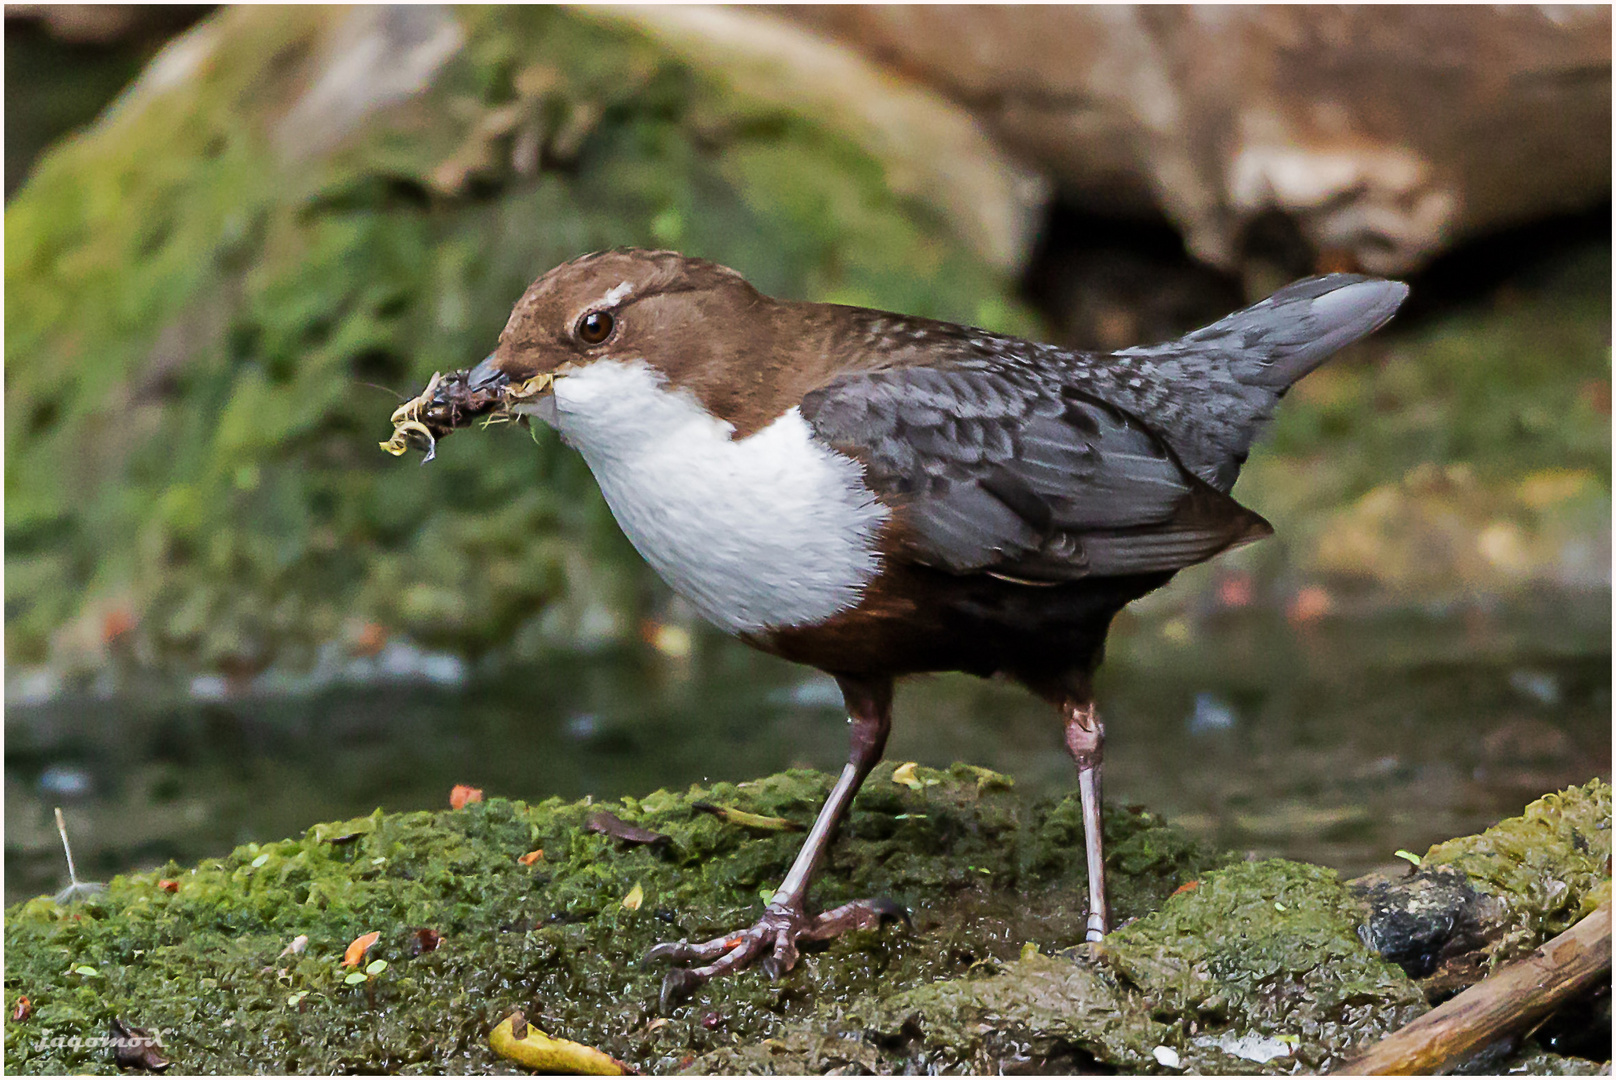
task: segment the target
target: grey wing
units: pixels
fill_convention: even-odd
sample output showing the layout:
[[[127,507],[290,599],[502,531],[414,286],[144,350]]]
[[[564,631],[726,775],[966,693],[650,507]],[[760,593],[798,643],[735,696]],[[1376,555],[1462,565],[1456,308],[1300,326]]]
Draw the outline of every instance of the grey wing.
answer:
[[[885,501],[899,508],[903,539],[915,560],[957,573],[986,572],[1012,579],[1043,583],[1180,569],[1271,531],[1263,520],[1187,472],[1158,437],[1132,416],[1059,382],[1006,365],[962,363],[947,366],[898,368],[842,377],[805,397],[801,412],[821,440],[864,463],[868,482]]]

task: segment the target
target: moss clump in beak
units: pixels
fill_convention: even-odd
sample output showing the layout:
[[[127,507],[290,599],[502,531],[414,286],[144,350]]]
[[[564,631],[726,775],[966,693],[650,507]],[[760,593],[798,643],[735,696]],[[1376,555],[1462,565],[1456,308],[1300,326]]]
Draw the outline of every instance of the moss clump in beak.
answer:
[[[382,449],[395,456],[402,456],[413,446],[425,450],[425,461],[430,461],[435,455],[437,434],[421,419],[424,410],[432,406],[434,396],[443,380],[441,373],[434,373],[423,392],[395,410],[391,417],[394,430],[391,438],[379,444]]]

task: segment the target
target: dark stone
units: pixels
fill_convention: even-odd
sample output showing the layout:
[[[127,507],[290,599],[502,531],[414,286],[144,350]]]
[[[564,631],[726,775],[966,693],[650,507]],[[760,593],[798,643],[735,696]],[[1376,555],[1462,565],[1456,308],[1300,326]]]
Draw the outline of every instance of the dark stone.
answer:
[[[1373,879],[1353,884],[1353,892],[1370,905],[1370,915],[1358,930],[1361,941],[1387,959],[1400,965],[1411,978],[1421,979],[1432,975],[1443,960],[1478,949],[1484,943],[1490,905],[1461,872],[1445,869],[1420,870],[1408,878],[1392,881]]]

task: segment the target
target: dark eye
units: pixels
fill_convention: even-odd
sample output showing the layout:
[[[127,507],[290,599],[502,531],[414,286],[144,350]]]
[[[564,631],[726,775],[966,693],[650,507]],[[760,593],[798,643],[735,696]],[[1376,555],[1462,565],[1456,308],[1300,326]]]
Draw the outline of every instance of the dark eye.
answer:
[[[597,345],[605,341],[614,330],[615,320],[610,313],[603,311],[594,311],[583,316],[578,322],[576,333],[580,340],[589,345]]]

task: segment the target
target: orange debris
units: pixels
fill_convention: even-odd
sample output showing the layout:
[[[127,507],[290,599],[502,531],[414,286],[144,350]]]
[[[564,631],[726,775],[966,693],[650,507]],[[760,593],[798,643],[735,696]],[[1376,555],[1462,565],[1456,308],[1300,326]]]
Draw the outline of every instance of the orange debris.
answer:
[[[346,967],[357,967],[371,947],[378,941],[380,936],[379,932],[372,931],[354,939],[346,949],[342,965]]]

